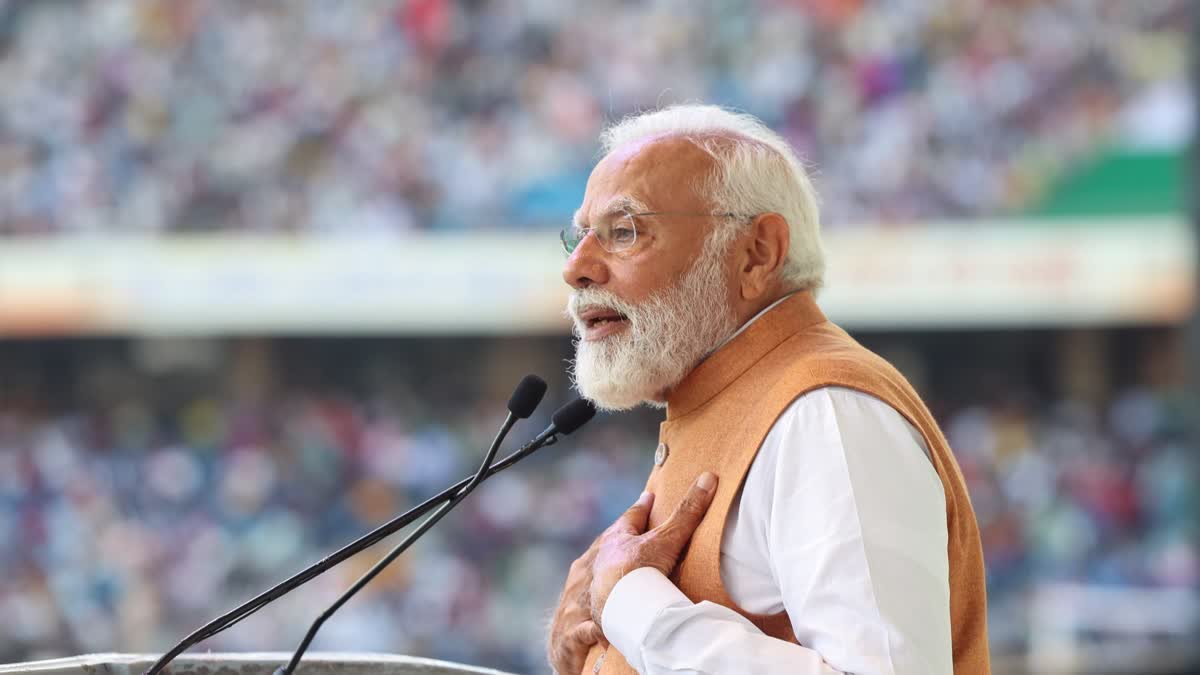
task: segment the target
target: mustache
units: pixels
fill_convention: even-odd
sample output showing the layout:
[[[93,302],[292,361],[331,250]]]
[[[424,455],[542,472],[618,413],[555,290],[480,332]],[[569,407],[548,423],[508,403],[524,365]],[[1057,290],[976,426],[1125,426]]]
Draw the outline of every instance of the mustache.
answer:
[[[638,315],[640,307],[622,299],[613,292],[602,289],[585,288],[574,291],[569,298],[565,314],[578,325],[582,322],[579,317],[582,313],[592,309],[601,309],[615,311],[625,316],[632,322]]]

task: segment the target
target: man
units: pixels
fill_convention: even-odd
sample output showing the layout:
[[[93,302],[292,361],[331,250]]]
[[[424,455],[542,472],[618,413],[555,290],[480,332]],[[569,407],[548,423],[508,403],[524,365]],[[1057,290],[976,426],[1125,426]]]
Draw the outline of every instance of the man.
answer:
[[[619,410],[645,403],[667,408],[646,492],[572,565],[550,629],[549,660],[557,673],[836,673],[917,675],[989,673],[984,575],[978,530],[960,471],[929,411],[899,372],[826,320],[812,299],[824,274],[815,195],[803,168],[784,140],[753,118],[709,106],[678,106],[626,119],[604,133],[605,156],[591,174],[582,206],[562,238],[569,255],[563,277],[574,289],[569,306],[578,339],[574,375],[579,391],[603,408]]]

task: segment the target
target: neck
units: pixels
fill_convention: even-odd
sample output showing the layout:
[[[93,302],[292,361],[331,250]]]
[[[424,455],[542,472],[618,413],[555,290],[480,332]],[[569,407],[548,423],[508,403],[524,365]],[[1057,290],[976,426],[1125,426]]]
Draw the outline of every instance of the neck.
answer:
[[[811,293],[802,290],[784,295],[753,317],[722,345],[697,365],[667,396],[667,420],[686,414],[709,399],[756,362],[765,354],[800,329],[825,321],[824,316],[813,300]]]
[[[731,342],[772,308],[791,296],[802,291],[796,290],[780,291],[738,312],[739,327],[705,354],[696,365],[693,370]],[[665,402],[671,394],[671,390],[665,390],[656,394],[654,401]]]
[[[767,308],[785,298],[799,291],[797,289],[789,290],[782,288],[776,288],[773,292],[766,294],[757,300],[745,303],[737,311],[738,323],[740,327],[744,327]]]
[[[743,313],[739,311],[739,328],[723,340],[704,356],[706,358],[722,348],[747,329],[748,326],[757,320],[770,309],[789,297],[799,292],[797,289],[789,291],[781,291],[754,305]]]

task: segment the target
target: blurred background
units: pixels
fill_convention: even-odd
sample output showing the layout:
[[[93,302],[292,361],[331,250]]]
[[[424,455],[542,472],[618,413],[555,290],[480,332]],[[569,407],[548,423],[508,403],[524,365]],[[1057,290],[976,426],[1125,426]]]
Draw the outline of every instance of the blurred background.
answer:
[[[0,662],[109,651],[163,651],[193,628],[472,471],[501,419],[510,389],[528,371],[551,382],[550,400],[512,438],[530,437],[571,394],[563,368],[571,353],[557,232],[580,202],[604,123],[676,101],[708,101],[751,111],[787,137],[810,166],[821,194],[831,273],[820,301],[831,318],[902,368],[937,415],[965,472],[985,541],[995,672],[1190,672],[1198,657],[1200,561],[1195,222],[1191,206],[1195,13],[1187,0],[762,0],[752,1],[385,0],[268,2],[225,0],[0,0]],[[637,496],[651,465],[658,413],[604,415],[563,444],[490,481],[324,627],[313,648],[397,652],[544,673],[544,628],[570,563]],[[292,650],[314,617],[386,548],[349,562],[203,645],[214,650]]]

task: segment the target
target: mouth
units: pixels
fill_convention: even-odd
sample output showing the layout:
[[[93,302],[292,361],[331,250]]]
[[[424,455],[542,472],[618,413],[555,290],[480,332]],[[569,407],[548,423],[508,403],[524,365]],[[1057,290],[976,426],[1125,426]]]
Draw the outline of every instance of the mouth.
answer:
[[[589,341],[597,340],[612,334],[628,328],[629,324],[628,317],[612,309],[598,307],[587,309],[579,314],[578,318],[584,329],[582,338]]]

